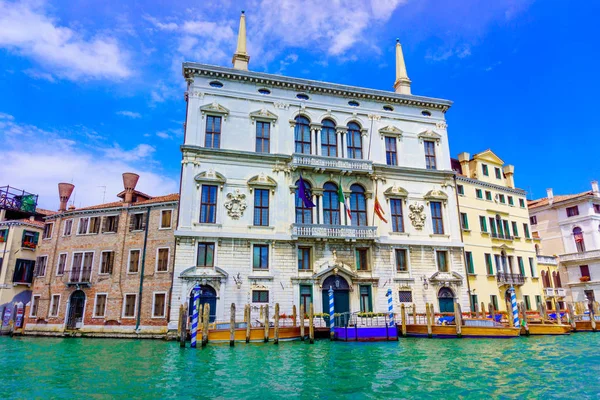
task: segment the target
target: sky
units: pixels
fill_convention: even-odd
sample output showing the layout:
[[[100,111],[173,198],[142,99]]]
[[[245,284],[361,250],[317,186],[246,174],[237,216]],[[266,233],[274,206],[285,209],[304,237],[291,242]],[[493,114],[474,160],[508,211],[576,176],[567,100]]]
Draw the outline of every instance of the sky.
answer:
[[[11,185],[40,195],[40,207],[58,208],[57,182],[73,182],[76,187],[72,200],[77,207],[113,201],[122,188],[122,172],[140,173],[139,190],[156,195],[178,192],[185,105],[181,64],[184,60],[231,67],[241,9],[246,11],[250,70],[393,91],[395,38],[401,39],[413,94],[453,100],[454,104],[446,114],[452,156],[464,151],[474,154],[490,148],[507,163],[515,165],[515,181],[532,199],[545,196],[546,188],[553,187],[555,195],[590,190],[590,180],[600,179],[598,156],[600,125],[588,120],[597,114],[596,95],[600,90],[599,1],[509,0],[339,0],[165,1],[98,0],[14,1],[0,0],[0,185]]]

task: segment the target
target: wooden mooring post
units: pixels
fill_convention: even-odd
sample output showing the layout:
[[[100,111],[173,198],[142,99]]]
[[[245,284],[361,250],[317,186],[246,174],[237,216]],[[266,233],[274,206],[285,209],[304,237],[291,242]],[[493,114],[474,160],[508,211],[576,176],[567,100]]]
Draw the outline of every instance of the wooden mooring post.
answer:
[[[235,303],[231,303],[230,318],[230,346],[234,346],[235,345],[235,341],[236,315],[236,308]]]
[[[481,305],[481,315],[482,313],[481,317],[484,319],[486,319],[486,313],[487,315],[485,304],[482,300]]]
[[[427,333],[429,338],[433,337],[432,336],[432,321],[431,310],[428,303],[425,304],[426,310],[426,315]]]
[[[245,337],[246,343],[250,343],[251,327],[251,308],[250,304],[246,304],[245,309],[245,316],[246,328]]]
[[[413,322],[413,324],[417,324],[417,315],[415,303],[413,303],[412,306]]]
[[[304,325],[305,317],[304,319],[305,313],[304,306],[302,303],[300,306],[300,320],[299,318],[300,324],[300,331],[301,341],[304,341],[305,329],[305,323]]]
[[[188,317],[187,312],[187,304],[185,305],[181,305],[180,307],[179,322],[179,330],[178,334],[180,343],[180,347],[181,347],[185,348],[186,344],[187,334],[187,321]]]
[[[492,321],[494,321],[496,320],[495,315],[495,309],[492,303],[488,303],[490,316],[491,316]]]
[[[568,321],[574,331],[576,330],[576,326],[574,310],[573,305],[572,303],[568,303],[567,305]]]
[[[293,305],[292,312],[292,319],[293,327],[296,327],[297,317],[297,310],[296,305]]]
[[[202,347],[206,346],[208,342],[208,334],[210,315],[210,306],[207,302],[204,305],[203,315],[202,326]]]
[[[269,328],[270,330],[269,321],[269,310],[268,305],[265,305],[264,308],[264,342],[268,342],[269,336]]]
[[[462,312],[460,304],[455,300],[454,302],[455,316],[456,333],[458,338],[462,338]]]
[[[593,332],[596,332],[597,328],[596,327],[596,322],[595,318],[596,312],[596,304],[593,303],[595,302],[590,302],[589,313],[590,320],[591,326]]]
[[[404,337],[406,337],[407,330],[406,325],[406,319],[407,317],[405,305],[402,302],[401,307],[401,319],[402,317],[401,324],[401,335]]]
[[[312,303],[310,304],[309,313],[309,343],[312,344],[314,343],[314,308]]]
[[[546,305],[544,303],[540,303],[541,316],[541,320],[542,324],[545,324],[547,317]]]
[[[274,314],[274,344],[278,344],[279,342],[279,312],[280,310],[279,303],[275,303]]]
[[[527,314],[525,306],[523,302],[517,305],[520,312],[521,324],[525,329],[525,333],[528,337],[529,335],[529,326]]]

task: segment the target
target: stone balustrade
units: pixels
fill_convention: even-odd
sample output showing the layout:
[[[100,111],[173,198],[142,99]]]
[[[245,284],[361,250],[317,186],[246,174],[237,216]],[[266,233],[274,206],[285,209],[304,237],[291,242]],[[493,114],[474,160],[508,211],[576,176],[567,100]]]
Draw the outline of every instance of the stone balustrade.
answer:
[[[334,225],[302,224],[292,224],[292,237],[297,238],[310,238],[333,239],[347,239],[351,240],[362,239],[376,239],[377,235],[377,227],[371,226],[356,226]]]
[[[354,159],[330,157],[296,153],[292,155],[291,166],[295,168],[306,168],[323,171],[348,172],[360,173],[361,172],[369,174],[373,172],[373,165],[372,161],[359,159]]]

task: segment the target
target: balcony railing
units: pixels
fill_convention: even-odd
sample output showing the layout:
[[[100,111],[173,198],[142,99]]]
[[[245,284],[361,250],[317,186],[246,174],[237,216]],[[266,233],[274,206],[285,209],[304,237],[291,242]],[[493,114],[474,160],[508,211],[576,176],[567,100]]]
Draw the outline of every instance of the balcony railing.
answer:
[[[90,285],[91,281],[91,277],[92,267],[74,267],[70,272],[67,284],[70,285]]]
[[[497,274],[497,279],[498,283],[502,284],[523,285],[524,283],[524,276],[520,274],[505,273],[501,272]]]
[[[0,209],[4,209],[31,213],[35,213],[38,199],[38,195],[32,194],[20,189],[8,186],[0,187]]]
[[[377,227],[369,226],[356,226],[334,225],[299,224],[292,224],[292,235],[295,239],[300,237],[305,238],[342,239],[375,239],[377,235]]]
[[[373,165],[372,161],[359,159],[338,158],[296,153],[292,155],[291,167],[297,167],[306,168],[323,171],[339,171],[372,173],[373,171]]]
[[[492,232],[491,235],[492,238],[498,239],[509,240],[513,240],[514,238],[513,236],[505,234],[501,234],[496,232]]]
[[[566,295],[566,289],[562,288],[556,288],[554,289],[555,293],[555,296],[560,297],[565,297]]]
[[[544,296],[549,297],[553,297],[555,294],[555,292],[553,288],[544,288]]]
[[[538,254],[537,259],[538,264],[557,265],[558,265],[558,261],[556,257],[539,255]]]
[[[595,259],[600,259],[600,250],[594,250],[588,251],[578,253],[574,253],[562,255],[559,256],[560,262],[566,262],[583,261]]]

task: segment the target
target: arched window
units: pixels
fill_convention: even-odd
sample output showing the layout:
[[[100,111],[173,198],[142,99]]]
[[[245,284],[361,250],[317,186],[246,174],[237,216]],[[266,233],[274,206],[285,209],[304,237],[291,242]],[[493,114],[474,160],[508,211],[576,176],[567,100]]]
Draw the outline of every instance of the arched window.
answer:
[[[323,202],[323,210],[324,224],[333,225],[340,225],[340,204],[338,194],[338,186],[333,183],[329,182],[324,185]]]
[[[551,287],[550,280],[550,276],[548,272],[542,270],[541,272],[542,282],[544,288],[548,288]]]
[[[560,288],[562,287],[561,283],[560,274],[556,271],[552,273],[553,277],[554,287],[556,288]]]
[[[311,138],[309,121],[306,117],[302,116],[297,116],[295,119],[295,153],[311,154]]]
[[[321,139],[321,155],[333,157],[337,157],[337,136],[335,128],[335,123],[328,119],[322,120]]]
[[[573,235],[577,251],[578,252],[585,252],[585,247],[583,233],[581,228],[577,227],[575,227],[572,232],[573,232]]]
[[[297,187],[295,194],[295,203],[296,223],[301,224],[313,224],[312,208],[305,207],[304,201],[300,198],[299,194],[299,190]],[[308,198],[312,200],[311,184],[304,180],[305,192]],[[296,186],[298,187],[300,181],[296,181]]]
[[[360,127],[356,122],[352,122],[348,124],[347,138],[347,142],[348,152],[347,151],[348,158],[359,159],[363,159],[362,142],[362,138],[361,134]]]
[[[363,187],[357,184],[353,184],[350,188],[351,189],[350,200],[351,218],[351,222],[353,226],[366,226],[367,224],[366,200],[365,195],[365,191]]]

